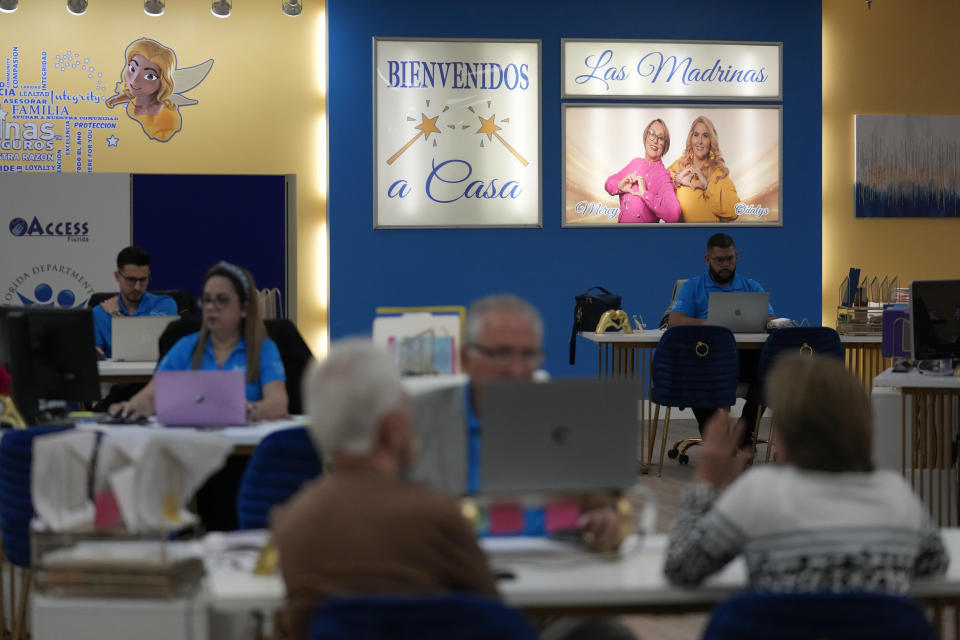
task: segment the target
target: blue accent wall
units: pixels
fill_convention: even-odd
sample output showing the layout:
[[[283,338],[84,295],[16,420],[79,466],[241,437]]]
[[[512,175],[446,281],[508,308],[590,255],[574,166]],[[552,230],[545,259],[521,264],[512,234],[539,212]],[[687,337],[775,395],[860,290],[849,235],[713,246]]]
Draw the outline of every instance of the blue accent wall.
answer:
[[[198,299],[202,292],[203,274],[221,259],[246,267],[253,274],[257,288],[278,288],[286,300],[285,258],[286,246],[286,180],[284,175],[229,175],[133,174],[131,191],[133,243],[151,252],[152,260],[150,289],[187,289]]]
[[[327,0],[329,37],[329,212],[331,283],[330,338],[369,333],[376,306],[465,304],[488,293],[513,292],[530,300],[545,315],[547,360],[544,366],[555,376],[596,374],[596,347],[580,339],[576,366],[566,364],[575,295],[598,283],[623,296],[623,308],[641,315],[651,329],[667,306],[675,279],[704,272],[705,240],[718,229],[733,234],[740,253],[738,272],[760,281],[769,291],[778,315],[819,324],[821,305],[821,1],[779,3],[748,0],[629,3],[600,0],[589,2],[492,0],[482,3],[409,1],[405,2]],[[699,227],[584,229],[562,227],[561,38],[662,39],[783,42],[783,131],[782,228]],[[373,37],[523,38],[541,40],[543,229],[373,229]]]

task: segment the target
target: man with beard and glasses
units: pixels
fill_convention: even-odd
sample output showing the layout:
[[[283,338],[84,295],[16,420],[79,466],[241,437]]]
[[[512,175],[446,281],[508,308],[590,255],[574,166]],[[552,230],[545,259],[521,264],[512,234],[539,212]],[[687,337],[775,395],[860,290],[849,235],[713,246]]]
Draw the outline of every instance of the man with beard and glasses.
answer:
[[[92,310],[96,347],[99,353],[108,358],[112,356],[112,318],[119,315],[130,316],[178,316],[177,302],[169,296],[153,294],[147,291],[151,273],[151,256],[146,250],[135,246],[130,246],[120,250],[116,261],[117,267],[114,276],[119,288],[118,294],[105,300]]]
[[[688,279],[680,289],[670,310],[668,322],[669,327],[687,324],[707,324],[708,303],[711,292],[765,292],[758,282],[736,273],[738,255],[733,238],[724,233],[716,233],[708,239],[705,261],[708,268],[707,273]],[[757,372],[760,350],[749,350],[740,352],[740,365],[739,382],[748,384],[748,389],[740,420],[745,424],[742,430],[743,436],[741,447],[747,454],[752,456],[752,437],[759,407],[757,400]],[[716,411],[716,407],[693,408],[701,433],[708,418]],[[768,307],[768,321],[775,318],[773,307]]]

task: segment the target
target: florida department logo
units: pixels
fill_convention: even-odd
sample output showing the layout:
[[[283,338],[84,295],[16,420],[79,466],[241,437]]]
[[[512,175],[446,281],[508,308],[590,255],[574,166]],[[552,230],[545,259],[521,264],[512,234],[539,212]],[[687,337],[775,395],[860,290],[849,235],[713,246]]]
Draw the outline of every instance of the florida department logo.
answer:
[[[44,263],[25,268],[5,285],[0,303],[7,305],[17,305],[41,307],[84,308],[95,288],[83,274],[73,267],[66,264]]]
[[[28,222],[22,218],[14,218],[9,225],[9,229],[12,235],[17,236],[23,236],[26,232],[28,228]]]
[[[70,289],[61,289],[57,294],[55,300],[53,293],[53,285],[42,281],[33,288],[33,298],[27,297],[17,290],[17,295],[21,302],[25,306],[29,306],[52,307],[56,306],[64,308],[82,308],[86,303],[87,299],[82,300],[78,305],[77,300],[77,293]]]

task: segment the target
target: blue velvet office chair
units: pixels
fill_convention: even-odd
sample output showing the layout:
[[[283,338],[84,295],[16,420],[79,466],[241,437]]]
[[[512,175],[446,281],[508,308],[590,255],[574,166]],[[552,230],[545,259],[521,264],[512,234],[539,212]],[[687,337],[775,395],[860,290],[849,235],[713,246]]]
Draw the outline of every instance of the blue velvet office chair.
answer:
[[[655,351],[651,368],[651,399],[655,404],[653,423],[649,442],[648,465],[652,462],[652,455],[661,405],[667,407],[660,451],[660,472],[662,476],[663,460],[668,435],[671,407],[729,407],[735,403],[739,371],[739,359],[736,341],[732,332],[724,327],[705,325],[683,325],[668,329],[663,335]],[[671,458],[681,443],[687,441],[700,441],[699,437],[679,441],[671,451]]]
[[[255,449],[245,470],[237,495],[237,516],[239,529],[260,529],[269,527],[268,514],[272,507],[285,501],[298,491],[304,483],[319,476],[322,471],[322,463],[305,428],[297,427],[273,432],[263,439]]]
[[[316,640],[535,640],[536,634],[519,613],[495,599],[471,594],[450,594],[446,595],[368,595],[335,597],[325,600],[317,610],[312,621],[309,638]]]
[[[27,605],[32,578],[30,536],[30,522],[34,515],[34,508],[31,495],[31,475],[33,444],[35,438],[65,430],[72,427],[32,427],[25,429],[7,430],[0,440],[0,539],[2,539],[3,553],[11,564],[9,585],[11,590],[9,596],[12,612],[12,640],[19,640],[26,636]],[[16,568],[20,569],[19,588],[15,576]],[[0,633],[6,637],[5,622]],[[16,607],[11,606],[16,601]]]
[[[758,401],[760,406],[757,415],[757,422],[754,429],[754,444],[758,444],[759,424],[764,407],[768,406],[765,387],[767,375],[778,358],[787,354],[798,353],[834,357],[842,361],[844,357],[843,347],[839,335],[834,329],[827,327],[791,327],[777,330],[771,333],[763,346],[759,359],[757,380],[759,381],[760,397]],[[771,457],[774,423],[772,418],[767,440],[766,461]]]
[[[769,593],[743,592],[719,604],[714,609],[702,640],[812,640],[935,640],[938,636],[920,606],[906,597],[874,593]]]

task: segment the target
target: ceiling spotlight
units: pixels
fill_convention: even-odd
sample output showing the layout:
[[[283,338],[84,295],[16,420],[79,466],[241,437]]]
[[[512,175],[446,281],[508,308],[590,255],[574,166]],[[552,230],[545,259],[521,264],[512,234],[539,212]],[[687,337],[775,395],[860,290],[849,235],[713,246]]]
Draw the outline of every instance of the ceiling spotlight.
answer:
[[[67,10],[71,13],[75,15],[80,15],[86,12],[88,4],[88,0],[67,0]]]
[[[288,16],[295,17],[300,15],[302,11],[302,5],[301,0],[281,0],[283,13]]]
[[[165,4],[164,0],[144,0],[144,13],[150,16],[161,16],[164,12]]]
[[[18,6],[18,0],[0,0],[0,12],[10,13],[16,10]]]
[[[221,18],[229,17],[231,12],[232,4],[232,0],[213,0],[211,6],[211,13],[215,16]]]

